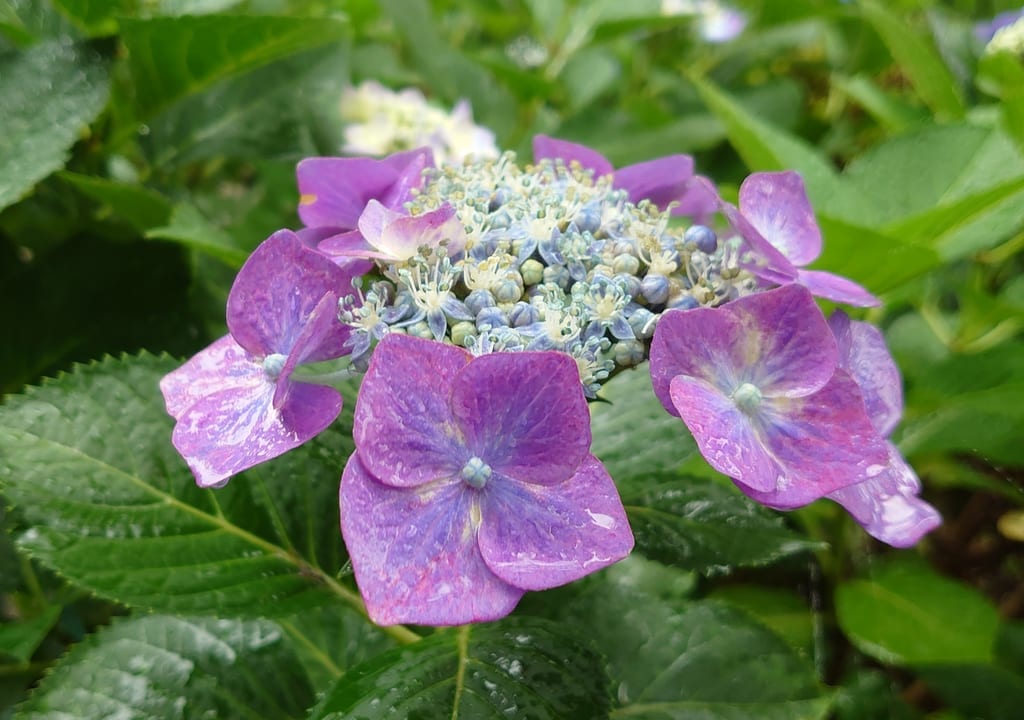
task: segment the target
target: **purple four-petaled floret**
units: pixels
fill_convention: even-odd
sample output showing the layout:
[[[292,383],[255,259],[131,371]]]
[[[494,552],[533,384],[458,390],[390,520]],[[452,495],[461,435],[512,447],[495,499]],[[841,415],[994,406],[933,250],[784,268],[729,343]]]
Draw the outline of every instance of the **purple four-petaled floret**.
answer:
[[[559,352],[496,353],[475,358],[462,348],[392,333],[380,341],[361,386],[354,419],[355,451],[344,470],[340,492],[341,526],[357,580],[371,618],[379,624],[408,623],[446,625],[492,620],[509,614],[525,591],[551,588],[579,578],[625,557],[633,547],[633,538],[614,484],[601,463],[590,452],[590,418],[574,360]]]
[[[162,379],[160,385],[168,411],[177,422],[171,439],[202,487],[220,487],[235,474],[300,445],[326,428],[338,415],[343,400],[334,388],[295,381],[291,375],[297,365],[345,356],[350,329],[337,320],[338,293],[351,285],[352,275],[304,245],[294,233],[283,229],[270,237],[256,249],[238,273],[227,302],[228,333]]]

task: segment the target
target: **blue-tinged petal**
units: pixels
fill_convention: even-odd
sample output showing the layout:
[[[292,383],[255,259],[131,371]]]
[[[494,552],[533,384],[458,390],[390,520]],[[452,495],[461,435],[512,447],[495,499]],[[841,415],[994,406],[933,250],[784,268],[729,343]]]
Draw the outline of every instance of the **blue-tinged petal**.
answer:
[[[628,191],[630,202],[637,203],[643,200],[648,200],[663,210],[671,203],[679,201],[686,193],[688,181],[693,177],[694,164],[693,158],[687,155],[677,154],[631,165],[621,168],[614,173],[613,186]]]
[[[382,625],[405,623],[429,625],[454,625],[495,620],[511,612],[524,592],[497,577],[484,563],[476,540],[479,523],[479,493],[458,479],[443,480],[414,488],[393,488],[379,483],[362,463],[358,454],[351,455],[341,480],[340,501],[341,530],[350,556],[355,577],[371,620]]]
[[[543,590],[573,581],[622,559],[633,549],[633,537],[614,483],[601,463],[592,456],[588,456],[569,480],[550,486],[519,483],[497,476],[484,488],[479,544],[485,563],[501,579],[516,587],[528,590]]]
[[[214,392],[235,387],[249,387],[265,375],[259,360],[239,345],[230,335],[226,335],[195,355],[184,364],[161,379],[160,388],[165,400],[168,414],[177,419],[190,407]]]
[[[859,386],[869,417],[880,435],[888,437],[899,422],[903,408],[902,382],[899,370],[887,347],[881,330],[867,323],[852,320],[842,311],[836,311],[829,317],[829,324],[836,338],[839,351],[839,366],[850,374]]]
[[[450,398],[456,375],[469,363],[472,356],[464,350],[448,344],[393,333],[385,336],[374,350],[369,367],[361,385],[355,410],[353,435],[357,449],[368,470],[383,483],[399,487],[415,486],[457,473],[469,457],[464,447],[462,434],[451,411]]]
[[[571,477],[588,454],[591,437],[589,411],[584,397],[576,364],[568,355],[556,352],[518,352],[514,353],[496,353],[479,357],[458,372],[451,397],[451,412],[462,431],[470,454],[480,457],[495,470],[519,481],[547,485],[562,482]]]
[[[758,233],[795,266],[806,266],[820,255],[822,247],[822,237],[801,176],[793,171],[778,172],[762,172],[751,174],[742,183],[739,194],[739,210]]]
[[[329,347],[334,357],[339,357],[350,352],[350,347],[347,342],[351,334],[351,327],[342,324],[338,318],[338,300],[334,293],[328,292],[315,307],[307,319],[277,379],[274,398],[274,408],[280,408],[284,405],[289,388],[292,384],[290,379],[295,367],[308,361],[310,357],[322,353],[324,349]]]
[[[881,301],[867,290],[858,284],[844,277],[823,271],[805,270],[799,269],[796,282],[811,290],[813,295],[837,302],[859,307],[877,307],[881,305]]]
[[[568,167],[573,161],[579,162],[583,168],[593,170],[595,179],[612,174],[614,169],[611,163],[600,153],[586,146],[542,135],[536,135],[533,140],[533,149],[534,161],[538,162],[543,159],[562,159]]]

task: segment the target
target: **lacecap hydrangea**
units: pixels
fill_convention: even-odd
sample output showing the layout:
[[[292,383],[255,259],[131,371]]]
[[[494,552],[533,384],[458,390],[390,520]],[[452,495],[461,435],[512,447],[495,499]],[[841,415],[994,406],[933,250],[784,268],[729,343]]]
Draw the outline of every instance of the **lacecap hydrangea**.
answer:
[[[870,534],[892,545],[911,545],[940,522],[937,512],[918,497],[921,483],[888,438],[903,411],[899,375],[879,331],[840,312],[826,320],[813,295],[861,307],[879,302],[849,279],[805,268],[821,252],[822,238],[799,174],[756,173],[743,182],[737,207],[722,200],[709,180],[694,174],[692,158],[677,155],[616,169],[598,152],[579,145],[538,136],[531,165],[510,154],[438,166],[427,149],[382,158],[310,158],[298,165],[302,229],[270,237],[243,267],[229,296],[229,334],[165,379],[162,387],[176,421],[175,444],[204,485],[222,484],[232,474],[293,448],[327,426],[340,409],[340,397],[327,385],[340,376],[363,374],[355,409],[354,451],[343,471],[340,492],[340,526],[368,612],[377,623],[457,624],[495,619],[510,612],[524,593],[567,583],[626,557],[634,543],[613,479],[590,450],[588,402],[614,374],[643,366],[666,410],[684,421],[707,461],[748,496],[770,507],[790,510],[826,496],[843,505]],[[302,366],[329,359],[343,366],[336,373],[315,374]]]

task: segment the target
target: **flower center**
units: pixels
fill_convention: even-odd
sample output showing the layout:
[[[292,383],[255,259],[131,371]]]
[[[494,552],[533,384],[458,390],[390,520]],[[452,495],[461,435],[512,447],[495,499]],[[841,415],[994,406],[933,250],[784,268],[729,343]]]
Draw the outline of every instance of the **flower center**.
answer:
[[[491,476],[492,472],[490,466],[478,457],[474,455],[466,462],[461,471],[461,476],[464,481],[473,488],[480,489],[486,485]]]
[[[287,360],[287,356],[279,353],[274,353],[265,357],[262,364],[265,372],[269,378],[276,380],[280,374]]]
[[[760,406],[762,399],[762,395],[759,389],[751,383],[742,383],[733,393],[732,398],[741,411],[749,415],[756,411]]]

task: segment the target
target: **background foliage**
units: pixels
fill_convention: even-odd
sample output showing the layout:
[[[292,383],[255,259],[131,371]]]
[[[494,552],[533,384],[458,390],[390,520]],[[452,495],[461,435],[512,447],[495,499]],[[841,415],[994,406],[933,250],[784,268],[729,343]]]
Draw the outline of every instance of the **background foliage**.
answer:
[[[735,2],[749,17],[743,35],[723,45],[702,41],[690,16],[664,16],[657,0],[335,0],[6,0],[0,11],[0,325],[0,718],[345,717],[730,718],[1017,718],[1024,703],[1024,346],[1024,62],[1012,53],[984,54],[972,27],[1016,2],[951,0]],[[613,405],[594,405],[595,451],[617,478],[639,547],[632,559],[569,587],[527,596],[511,619],[490,625],[440,631],[374,628],[363,617],[337,529],[336,482],[351,446],[346,417],[316,441],[213,492],[199,490],[168,442],[171,426],[155,384],[164,372],[223,332],[223,305],[235,270],[273,229],[297,226],[294,163],[303,156],[338,153],[343,129],[337,104],[344,85],[371,77],[396,87],[413,85],[444,106],[466,97],[502,146],[528,156],[531,135],[543,132],[592,145],[619,164],[685,151],[730,194],[749,171],[794,168],[803,173],[827,239],[819,266],[855,278],[887,301],[866,317],[882,326],[906,376],[907,411],[896,439],[925,482],[924,497],[942,511],[946,524],[914,549],[896,552],[872,543],[837,507],[824,501],[785,517],[754,506],[706,468],[678,421],[662,412],[641,372],[623,374],[607,387]]]

